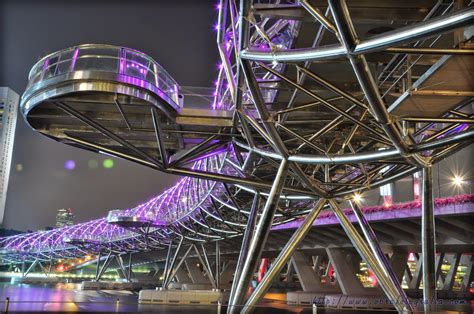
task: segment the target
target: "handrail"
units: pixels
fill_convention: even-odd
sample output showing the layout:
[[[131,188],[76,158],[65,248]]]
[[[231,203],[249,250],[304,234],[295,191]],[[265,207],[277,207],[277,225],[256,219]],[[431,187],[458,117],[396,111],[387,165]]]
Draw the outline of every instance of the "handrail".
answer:
[[[176,106],[180,107],[179,96],[179,86],[169,73],[158,63],[148,55],[133,49],[111,45],[97,44],[86,44],[71,47],[52,53],[41,59],[33,66],[28,76],[29,80],[28,87],[32,85],[63,74],[81,71],[88,71],[111,72],[120,75],[129,76],[140,79],[149,83],[163,92]]]

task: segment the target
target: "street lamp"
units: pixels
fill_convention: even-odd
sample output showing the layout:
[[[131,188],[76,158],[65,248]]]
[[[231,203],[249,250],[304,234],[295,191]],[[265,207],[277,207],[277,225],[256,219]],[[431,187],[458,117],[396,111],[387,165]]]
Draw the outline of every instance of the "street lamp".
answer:
[[[363,198],[361,194],[359,193],[355,193],[353,196],[353,201],[355,201],[357,203],[361,203],[363,200]]]
[[[464,181],[463,177],[458,175],[455,175],[452,179],[453,184],[458,187],[461,187],[463,185]]]

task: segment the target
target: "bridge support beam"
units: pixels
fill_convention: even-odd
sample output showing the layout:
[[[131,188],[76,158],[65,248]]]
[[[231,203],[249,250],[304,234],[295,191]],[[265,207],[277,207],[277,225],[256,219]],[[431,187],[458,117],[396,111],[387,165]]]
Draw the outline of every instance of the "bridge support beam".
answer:
[[[302,252],[296,250],[291,258],[291,263],[294,268],[299,280],[302,287],[303,291],[307,292],[308,291],[314,292],[315,291],[321,291],[323,288],[321,284],[321,280],[318,274],[316,274],[314,270],[308,262],[308,257]]]
[[[128,272],[125,266],[124,265],[123,257],[121,255],[117,255],[116,254],[115,259],[119,267],[117,270],[119,276],[123,277],[128,283],[130,280],[130,278],[128,276]]]
[[[40,266],[40,268],[47,278],[48,277],[49,277],[51,273],[51,271],[45,268],[45,267],[42,262],[38,262],[38,266]]]
[[[99,274],[100,268],[100,263],[102,255],[100,250],[99,253],[97,257],[96,267],[95,278],[97,279]]]
[[[220,262],[221,264],[220,257],[220,252],[219,241],[216,241],[216,244],[215,260],[216,261],[215,276],[214,275],[215,281],[216,289],[220,289],[220,281],[221,271],[221,267]]]
[[[434,311],[436,303],[436,267],[435,256],[436,252],[435,245],[435,229],[434,206],[432,179],[432,167],[425,167],[422,171],[422,269],[423,291],[424,311],[427,313]]]
[[[188,249],[183,256],[176,266],[175,268],[171,267],[170,268],[170,274],[167,280],[167,282],[165,282],[163,287],[167,289],[169,285],[176,275],[176,274],[181,267],[185,261],[190,252],[193,248],[193,245],[190,245]],[[176,252],[175,257],[173,260],[172,266],[174,265],[177,258],[178,258],[177,254],[179,253],[179,247]]]
[[[228,261],[223,268],[221,274],[220,282],[222,286],[222,288],[227,288],[232,280],[233,275],[236,269],[236,265],[235,261]]]
[[[352,243],[358,252],[373,272],[382,288],[387,296],[394,305],[398,312],[402,313],[411,311],[408,304],[405,304],[399,300],[400,296],[395,285],[393,283],[388,277],[385,271],[383,265],[380,264],[372,251],[353,225],[351,223],[344,213],[339,207],[335,200],[330,199],[329,202],[333,211],[338,219],[341,225],[349,237]]]
[[[363,295],[367,293],[364,288],[358,279],[355,275],[355,264],[350,262],[358,261],[355,258],[354,254],[345,249],[333,248],[325,248],[332,266],[336,272],[337,276],[337,280],[342,291],[343,295]]]
[[[419,289],[421,281],[421,277],[422,259],[418,254],[414,254],[416,259],[416,267],[414,273],[412,273],[410,277],[410,281],[408,285],[409,289]],[[409,268],[407,266],[407,273],[409,272]]]
[[[168,275],[169,273],[169,269],[171,261],[171,257],[172,249],[173,242],[171,240],[170,243],[169,243],[166,257],[164,271],[163,269],[163,274],[162,287],[164,287],[164,285],[167,280]]]
[[[443,282],[442,289],[443,290],[448,291],[452,290],[453,285],[454,283],[454,279],[457,272],[457,268],[458,268],[461,257],[461,253],[455,253],[452,258],[450,267]]]
[[[163,288],[167,288],[168,285],[172,278],[170,278],[171,275],[178,256],[180,252],[184,239],[184,237],[181,237],[180,241],[177,247],[174,255],[172,259],[169,259],[171,253],[172,247],[172,243],[170,243],[170,245],[167,258],[167,267],[165,270],[166,272],[163,283]]]
[[[176,277],[177,282],[182,283],[180,284],[189,283],[190,281],[190,279],[187,272],[185,271],[183,267],[177,269],[175,275],[175,279]],[[193,283],[194,283],[192,279],[191,277],[191,281]]]
[[[392,269],[395,276],[398,282],[400,283],[402,282],[406,267],[407,267],[407,257],[408,253],[406,251],[394,249],[391,257],[389,261],[390,267]]]
[[[95,280],[97,283],[105,272],[112,260],[113,260],[112,256],[112,252],[109,252],[106,259],[103,263],[101,268],[99,270],[95,279]],[[100,259],[99,262],[98,267],[100,263]]]
[[[291,261],[287,263],[286,280],[287,283],[291,283],[295,280],[293,280],[293,275],[295,272],[294,267],[292,261]]]
[[[273,184],[262,212],[254,233],[250,242],[240,277],[236,278],[238,281],[235,287],[235,291],[233,295],[233,299],[229,301],[228,313],[236,313],[238,310],[237,306],[243,303],[248,287],[253,276],[272,225],[273,219],[279,203],[280,197],[287,175],[289,163],[286,159],[283,159],[279,167]]]
[[[23,262],[22,267],[22,278],[26,278],[31,271],[34,270],[34,269],[38,263],[38,259],[35,259],[31,265],[25,270],[25,266],[26,266],[25,262]]]
[[[209,283],[209,282],[208,278],[204,277],[204,276],[201,271],[197,265],[199,263],[199,259],[195,258],[188,258],[185,262],[187,268],[192,282],[194,284],[200,284]]]
[[[461,284],[461,291],[463,291],[467,292],[470,287],[470,284],[474,278],[474,273],[473,269],[474,265],[474,256],[472,255],[468,255],[464,254],[466,255],[462,255],[460,263],[464,265],[466,265],[466,269],[464,277]]]
[[[252,237],[255,227],[257,215],[260,205],[260,196],[258,192],[257,192],[254,197],[250,213],[248,217],[247,225],[244,234],[242,241],[239,257],[237,263],[236,268],[233,279],[231,291],[229,299],[229,304],[232,305],[233,300],[237,287],[240,278],[242,273],[244,264],[247,257],[248,251]],[[230,309],[228,312],[230,313]]]
[[[326,203],[326,199],[320,199],[312,211],[308,214],[303,222],[294,233],[273,263],[270,269],[266,273],[264,277],[247,301],[241,313],[246,313],[251,312],[253,308],[266,292],[276,276],[280,274],[283,268],[298,247],[301,242],[305,237],[311,228],[313,223],[325,205]]]
[[[128,271],[128,281],[131,282],[133,272],[132,271],[132,265],[133,257],[131,252],[130,251],[129,255],[127,271]]]
[[[197,256],[199,260],[203,266],[205,272],[208,277],[209,281],[210,281],[213,288],[216,289],[216,285],[215,278],[212,273],[210,266],[209,260],[204,245],[202,245],[203,254],[204,258],[201,255],[196,245],[193,245],[194,248]]]
[[[401,286],[401,281],[398,280],[387,259],[380,245],[374,232],[369,223],[364,216],[358,204],[354,201],[350,201],[351,208],[356,218],[364,236],[368,244],[377,263],[380,267],[384,275],[387,279],[389,284],[395,288],[399,296],[400,300],[405,306],[409,311],[413,311],[408,298]]]

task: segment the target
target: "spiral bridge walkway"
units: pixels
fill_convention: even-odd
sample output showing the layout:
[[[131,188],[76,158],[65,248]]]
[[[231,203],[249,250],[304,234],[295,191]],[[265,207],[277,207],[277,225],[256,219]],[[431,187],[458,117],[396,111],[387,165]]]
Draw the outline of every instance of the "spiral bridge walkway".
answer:
[[[461,8],[448,1],[429,6],[424,2],[409,4],[417,8],[408,14],[395,14],[388,30],[385,12],[399,12],[395,2],[347,3],[339,0],[318,3],[302,0],[297,4],[242,2],[238,7],[234,1],[221,0],[216,31],[221,63],[213,99],[207,108],[195,108],[180,96],[180,86],[157,62],[145,54],[128,48],[103,45],[81,45],[50,54],[39,61],[30,72],[28,86],[22,98],[21,109],[27,123],[35,130],[61,143],[126,159],[160,171],[185,176],[180,182],[159,196],[135,208],[110,212],[107,218],[52,231],[23,235],[1,239],[3,253],[13,259],[50,259],[92,252],[125,252],[167,248],[177,255],[184,243],[205,243],[244,234],[230,300],[230,304],[243,304],[248,286],[272,226],[303,217],[304,221],[297,229],[246,304],[249,308],[256,304],[305,236],[322,210],[333,211],[354,246],[373,271],[384,291],[400,312],[411,310],[406,297],[381,251],[379,244],[356,202],[350,202],[362,230],[361,235],[338,205],[355,193],[381,186],[419,171],[423,173],[423,214],[424,298],[431,299],[434,288],[434,227],[431,165],[471,144],[474,137],[472,107],[472,29],[474,11],[471,7]],[[164,285],[168,284],[175,259],[170,259]]]

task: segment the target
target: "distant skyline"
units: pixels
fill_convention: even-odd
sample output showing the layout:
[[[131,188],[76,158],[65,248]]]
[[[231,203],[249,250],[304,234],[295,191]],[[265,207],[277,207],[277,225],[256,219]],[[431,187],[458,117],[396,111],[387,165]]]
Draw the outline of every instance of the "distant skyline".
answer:
[[[88,43],[105,43],[124,46],[143,51],[155,59],[183,86],[212,86],[217,72],[218,57],[213,26],[217,17],[214,1],[181,0],[177,1],[112,1],[102,0],[86,2],[78,0],[63,1],[53,0],[36,1],[32,0],[0,0],[0,19],[2,23],[0,30],[0,86],[10,87],[21,95],[26,87],[29,70],[38,59],[49,53],[74,45]],[[57,143],[31,130],[20,115],[18,122],[8,197],[3,227],[21,230],[35,230],[55,225],[56,210],[63,208],[73,208],[77,223],[105,216],[109,210],[134,206],[162,192],[177,181],[178,177],[158,172],[123,160],[113,159],[114,167],[104,168],[101,163],[110,156],[96,154]],[[68,160],[74,161],[74,168],[71,162],[65,167]]]

